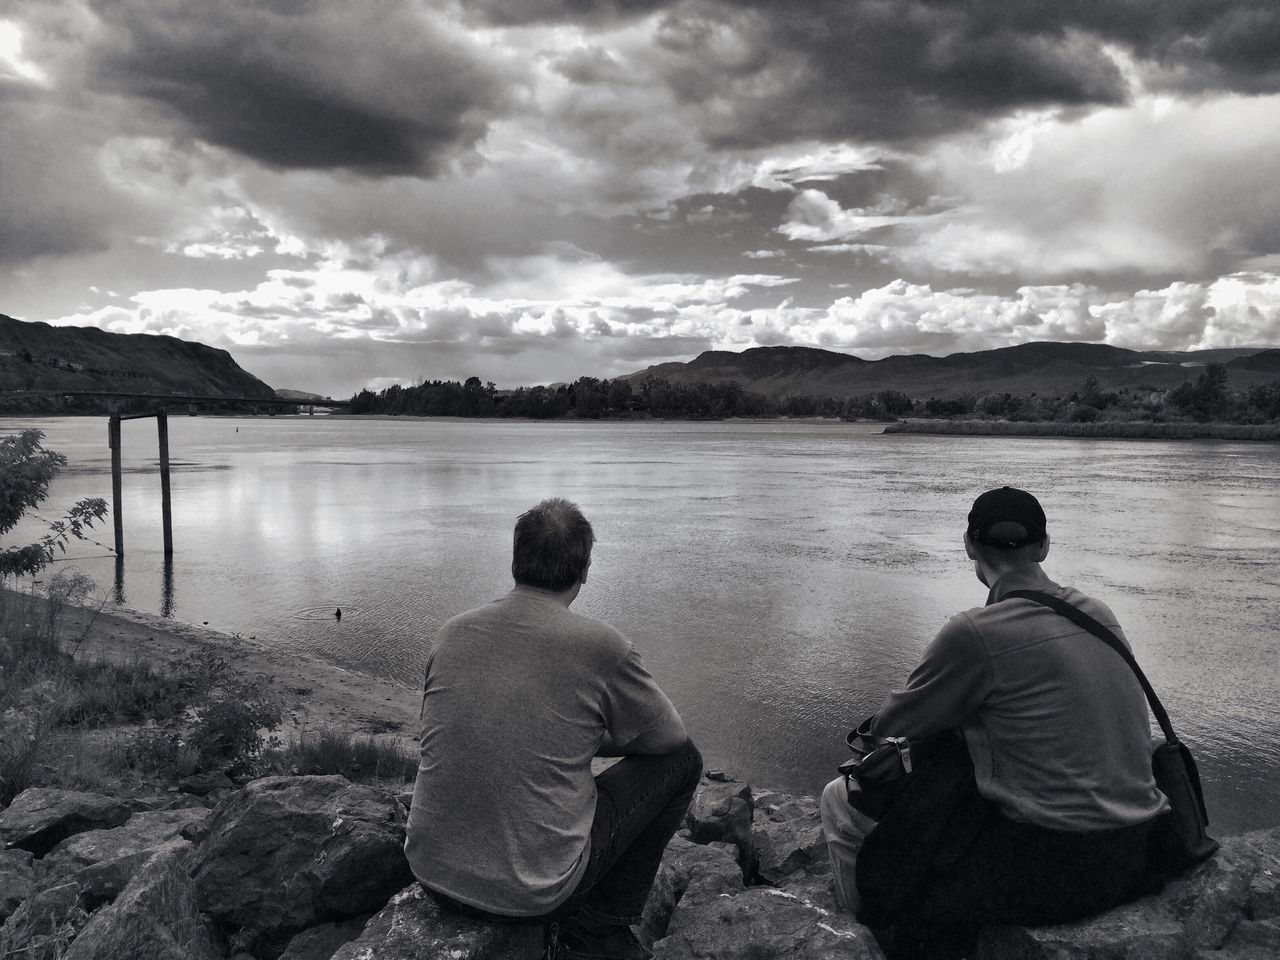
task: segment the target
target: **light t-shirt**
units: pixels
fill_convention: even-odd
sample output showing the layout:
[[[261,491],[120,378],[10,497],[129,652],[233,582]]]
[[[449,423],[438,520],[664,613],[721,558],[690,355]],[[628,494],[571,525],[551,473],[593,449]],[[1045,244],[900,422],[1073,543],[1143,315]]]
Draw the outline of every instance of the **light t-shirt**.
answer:
[[[509,916],[535,916],[553,910],[574,891],[586,867],[597,794],[590,765],[607,731],[618,748],[657,728],[683,729],[678,714],[642,664],[634,646],[613,627],[570,611],[547,591],[518,586],[506,596],[449,620],[441,629],[427,663],[422,710],[420,760],[404,847],[414,874],[424,885],[470,906]]]

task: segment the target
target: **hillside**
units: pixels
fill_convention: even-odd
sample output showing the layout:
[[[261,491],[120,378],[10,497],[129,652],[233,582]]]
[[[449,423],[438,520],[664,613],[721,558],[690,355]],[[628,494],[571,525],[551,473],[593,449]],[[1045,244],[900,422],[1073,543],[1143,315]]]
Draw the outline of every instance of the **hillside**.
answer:
[[[741,352],[707,351],[687,363],[664,362],[623,378],[637,386],[647,377],[665,378],[672,383],[717,383],[732,379],[749,390],[772,396],[849,396],[895,389],[919,398],[996,393],[1032,394],[1063,394],[1078,390],[1089,375],[1096,376],[1103,390],[1134,389],[1166,390],[1197,377],[1207,362],[1225,363],[1234,389],[1274,380],[1280,371],[1280,350],[1257,348],[1224,349],[1193,352],[1140,352],[1101,344],[1038,342],[998,349],[936,357],[924,355],[902,355],[871,362],[853,355],[806,347],[760,347]]]
[[[0,314],[0,403],[4,394],[19,391],[50,391],[63,394],[81,391],[107,391],[136,394],[179,394],[240,399],[273,399],[276,395],[271,387],[239,367],[227,351],[163,335],[110,333],[91,327],[55,327],[43,322],[25,322]]]

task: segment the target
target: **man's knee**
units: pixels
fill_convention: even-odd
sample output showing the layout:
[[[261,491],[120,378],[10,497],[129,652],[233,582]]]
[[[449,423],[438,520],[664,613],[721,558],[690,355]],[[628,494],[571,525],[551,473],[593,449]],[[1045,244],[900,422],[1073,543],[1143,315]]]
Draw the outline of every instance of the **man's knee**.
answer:
[[[690,737],[672,753],[679,763],[683,772],[681,783],[690,789],[695,788],[701,778],[703,769],[703,759],[698,749]]]
[[[828,783],[822,792],[820,804],[821,817],[825,833],[829,835],[834,832],[835,827],[838,823],[848,820],[851,812],[847,799],[847,794],[844,777],[838,777]]]

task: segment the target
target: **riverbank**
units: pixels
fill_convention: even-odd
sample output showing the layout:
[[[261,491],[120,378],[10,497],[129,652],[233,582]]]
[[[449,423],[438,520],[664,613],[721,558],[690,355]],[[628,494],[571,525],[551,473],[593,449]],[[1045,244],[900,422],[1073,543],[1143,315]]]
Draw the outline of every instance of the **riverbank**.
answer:
[[[1138,439],[1177,440],[1210,439],[1229,441],[1280,441],[1280,424],[1250,424],[1124,421],[1063,422],[988,420],[901,420],[885,427],[884,433],[953,436],[1019,436],[1133,440]]]
[[[284,730],[331,728],[355,735],[373,734],[397,740],[416,752],[416,727],[420,703],[417,690],[394,681],[348,670],[329,663],[275,647],[255,636],[230,635],[121,606],[99,612],[94,608],[69,606],[62,612],[61,631],[64,638],[83,637],[75,654],[80,658],[122,664],[144,661],[161,670],[171,670],[201,651],[214,651],[228,658],[236,670],[252,677],[270,678],[288,703],[290,715]]]

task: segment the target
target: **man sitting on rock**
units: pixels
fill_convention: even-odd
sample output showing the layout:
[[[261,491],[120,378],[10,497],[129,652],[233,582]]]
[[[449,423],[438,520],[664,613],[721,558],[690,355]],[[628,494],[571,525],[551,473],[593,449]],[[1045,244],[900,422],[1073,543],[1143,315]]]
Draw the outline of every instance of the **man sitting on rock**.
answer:
[[[963,543],[979,580],[990,589],[986,605],[955,615],[931,642],[902,690],[891,692],[874,717],[872,733],[917,741],[952,732],[951,768],[960,770],[958,800],[942,804],[948,823],[932,818],[904,794],[876,825],[848,805],[843,777],[827,785],[822,802],[823,822],[841,901],[877,932],[891,958],[960,956],[972,948],[983,923],[1036,925],[1077,919],[1133,899],[1145,890],[1148,834],[1168,802],[1153,783],[1148,706],[1136,677],[1122,659],[1101,640],[1057,612],[1030,599],[1007,596],[1014,590],[1034,590],[1068,602],[1123,636],[1113,613],[1103,603],[1049,580],[1040,566],[1050,550],[1045,515],[1034,495],[1005,486],[980,495],[970,513]]]
[[[420,761],[407,830],[406,853],[415,876],[447,907],[486,920],[537,919],[560,922],[560,957],[632,960],[649,956],[629,927],[638,922],[666,845],[681,824],[700,777],[701,759],[673,706],[644,667],[634,646],[616,629],[568,609],[586,581],[595,534],[575,504],[549,498],[521,515],[515,526],[512,571],[516,586],[509,594],[444,623],[428,658],[422,707]],[[592,758],[617,755],[623,759],[593,778]]]

